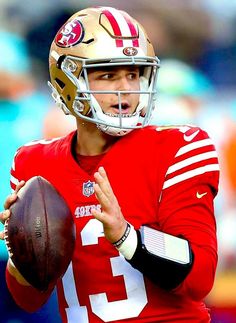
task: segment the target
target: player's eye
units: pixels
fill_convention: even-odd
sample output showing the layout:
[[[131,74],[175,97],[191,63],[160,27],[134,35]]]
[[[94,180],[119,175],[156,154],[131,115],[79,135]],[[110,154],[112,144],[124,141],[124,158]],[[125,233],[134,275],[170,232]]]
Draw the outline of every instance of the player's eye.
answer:
[[[137,72],[131,72],[133,73],[129,73],[128,77],[130,77],[128,78],[133,80],[134,79],[138,79],[139,77],[139,73]]]
[[[112,79],[114,75],[114,73],[112,73],[108,72],[110,73],[105,73],[100,75],[100,78],[105,80]]]

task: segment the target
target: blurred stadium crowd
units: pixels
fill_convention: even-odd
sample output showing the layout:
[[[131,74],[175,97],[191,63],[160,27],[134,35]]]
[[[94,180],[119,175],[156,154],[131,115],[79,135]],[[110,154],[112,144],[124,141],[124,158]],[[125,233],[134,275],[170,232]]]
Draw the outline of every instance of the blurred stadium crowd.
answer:
[[[0,205],[2,205],[6,196],[10,192],[9,181],[9,171],[15,150],[21,145],[33,139],[50,138],[62,135],[75,128],[74,118],[66,116],[53,105],[47,85],[48,75],[48,53],[50,44],[56,32],[66,19],[74,12],[91,5],[109,5],[126,10],[139,20],[146,28],[161,61],[161,68],[159,74],[158,101],[152,124],[164,125],[189,123],[199,125],[208,132],[214,141],[218,151],[221,167],[220,191],[216,200],[216,215],[218,230],[219,252],[219,264],[214,288],[206,301],[212,312],[212,323],[236,323],[236,167],[236,51],[236,1],[197,0],[132,0],[124,2],[116,0],[104,1],[70,0],[66,1],[56,0],[45,1],[39,0],[30,1],[0,0],[0,165]],[[1,322],[8,323],[39,322],[59,322],[55,292],[48,302],[37,314],[26,314],[15,306],[5,286],[4,276],[7,254],[3,241],[0,245],[0,269],[1,277],[0,292],[1,298],[0,302]]]

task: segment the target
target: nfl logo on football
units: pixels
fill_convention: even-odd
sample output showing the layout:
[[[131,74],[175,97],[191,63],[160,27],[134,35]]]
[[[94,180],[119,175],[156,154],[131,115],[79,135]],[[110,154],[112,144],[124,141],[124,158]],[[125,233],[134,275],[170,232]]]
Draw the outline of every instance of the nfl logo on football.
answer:
[[[87,197],[91,196],[94,192],[94,186],[93,188],[94,182],[92,182],[89,180],[88,182],[84,183],[83,184],[83,195]]]

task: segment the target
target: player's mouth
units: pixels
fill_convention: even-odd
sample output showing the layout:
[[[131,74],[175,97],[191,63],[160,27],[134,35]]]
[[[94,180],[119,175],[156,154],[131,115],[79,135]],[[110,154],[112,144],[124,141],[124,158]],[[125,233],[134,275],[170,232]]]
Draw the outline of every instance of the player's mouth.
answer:
[[[116,116],[120,115],[120,112],[124,117],[128,117],[132,115],[133,115],[131,108],[131,107],[128,102],[121,102],[121,103],[120,107],[119,104],[115,104],[111,106],[112,110],[111,112],[106,113],[107,115],[112,116]],[[121,110],[120,108],[121,106]]]

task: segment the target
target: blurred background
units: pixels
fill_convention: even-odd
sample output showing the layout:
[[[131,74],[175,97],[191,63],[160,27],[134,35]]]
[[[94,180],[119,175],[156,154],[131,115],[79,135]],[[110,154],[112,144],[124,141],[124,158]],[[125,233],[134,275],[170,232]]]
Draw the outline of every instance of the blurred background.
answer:
[[[36,0],[32,1],[0,0],[0,178],[0,206],[4,201],[6,196],[10,193],[9,172],[15,151],[21,145],[33,139],[50,138],[64,135],[76,127],[73,117],[66,116],[54,106],[47,84],[48,76],[48,54],[50,44],[57,31],[71,14],[88,6],[107,5],[126,10],[144,25],[155,47],[156,53],[161,60],[158,87],[158,103],[151,123],[160,125],[181,124],[196,124],[207,130],[214,141],[218,152],[221,166],[220,190],[215,202],[219,247],[219,263],[214,288],[205,301],[211,309],[213,323],[236,323],[236,168],[236,68],[236,0],[227,1],[209,0],[134,0],[124,1],[112,0],[106,1],[66,0]],[[57,301],[54,293],[47,304],[35,314],[26,314],[15,305],[7,291],[4,277],[7,255],[4,243],[0,242],[0,249],[0,303],[1,323],[43,322],[56,323],[60,321],[57,311]]]

